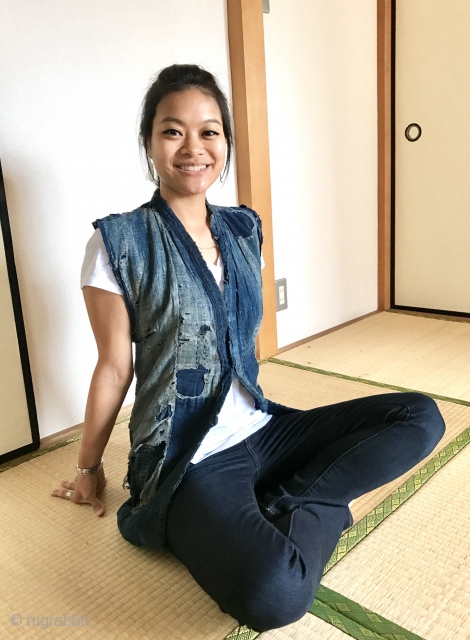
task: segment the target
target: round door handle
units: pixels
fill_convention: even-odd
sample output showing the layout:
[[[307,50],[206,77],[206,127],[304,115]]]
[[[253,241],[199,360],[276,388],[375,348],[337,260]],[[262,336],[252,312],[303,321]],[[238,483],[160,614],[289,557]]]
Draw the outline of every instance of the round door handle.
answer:
[[[418,140],[421,136],[422,132],[422,130],[419,124],[415,123],[411,123],[406,127],[405,132],[405,136],[409,141],[414,142]]]

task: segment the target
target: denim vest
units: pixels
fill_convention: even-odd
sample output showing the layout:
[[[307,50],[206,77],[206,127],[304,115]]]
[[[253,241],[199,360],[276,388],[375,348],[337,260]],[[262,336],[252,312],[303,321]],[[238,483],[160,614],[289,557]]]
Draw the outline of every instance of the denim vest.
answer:
[[[258,364],[255,354],[255,340],[262,320],[262,301],[260,255],[262,240],[261,222],[257,213],[246,207],[222,207],[206,204],[213,236],[219,245],[223,264],[224,294],[220,289],[195,243],[157,189],[151,201],[128,213],[112,214],[93,222],[94,229],[100,228],[113,272],[122,290],[131,325],[131,336],[135,346],[136,395],[129,423],[131,449],[123,488],[130,488],[130,497],[118,510],[118,525],[123,536],[135,545],[161,549],[165,548],[165,521],[171,498],[195,452],[209,430],[216,422],[235,373],[254,398],[256,408],[274,415],[281,415],[295,409],[267,400],[257,382]]]

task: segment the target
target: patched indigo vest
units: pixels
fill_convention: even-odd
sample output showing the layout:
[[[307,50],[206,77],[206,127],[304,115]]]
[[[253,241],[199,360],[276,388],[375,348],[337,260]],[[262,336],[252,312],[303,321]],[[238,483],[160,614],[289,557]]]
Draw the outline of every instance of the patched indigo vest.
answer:
[[[260,255],[262,240],[261,221],[256,213],[243,205],[236,207],[207,206],[213,236],[219,245],[223,264],[224,294],[220,289],[195,243],[157,189],[151,201],[128,213],[112,214],[93,222],[94,229],[100,228],[113,272],[122,290],[131,325],[132,340],[135,344],[136,395],[129,423],[131,449],[129,453],[127,474],[122,484],[130,489],[130,497],[118,510],[118,525],[123,537],[136,545],[159,549],[165,548],[165,521],[171,498],[195,452],[209,429],[217,423],[217,418],[235,373],[254,398],[256,408],[274,415],[280,415],[294,410],[266,399],[257,382],[258,366],[255,354],[255,340],[262,320],[262,301]]]

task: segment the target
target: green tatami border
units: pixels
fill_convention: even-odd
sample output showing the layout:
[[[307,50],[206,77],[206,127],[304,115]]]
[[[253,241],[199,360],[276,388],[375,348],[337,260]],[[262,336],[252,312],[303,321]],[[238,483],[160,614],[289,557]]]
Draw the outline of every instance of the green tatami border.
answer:
[[[336,627],[348,635],[358,640],[423,640],[421,637],[411,632],[334,591],[320,584],[317,592],[310,613]]]
[[[461,400],[461,399],[444,396],[425,391],[407,388],[396,385],[378,382],[348,375],[299,364],[276,358],[270,358],[263,362],[270,362],[281,365],[286,366],[324,375],[361,383],[388,389],[404,392],[416,392],[425,394],[435,399],[470,407],[470,401]]]

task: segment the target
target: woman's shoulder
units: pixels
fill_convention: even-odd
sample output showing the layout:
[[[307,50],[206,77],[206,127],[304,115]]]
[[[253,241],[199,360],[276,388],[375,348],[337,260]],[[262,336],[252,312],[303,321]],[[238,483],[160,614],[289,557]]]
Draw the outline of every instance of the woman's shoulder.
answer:
[[[120,213],[112,213],[97,219],[92,222],[94,229],[101,227],[100,223],[113,226],[114,227],[123,227],[131,225],[147,225],[150,219],[149,211],[150,207],[150,203],[145,203],[131,211]]]
[[[239,237],[251,237],[255,228],[261,228],[261,221],[259,215],[252,209],[243,204],[229,207],[225,206],[212,207],[218,212],[233,234]]]

